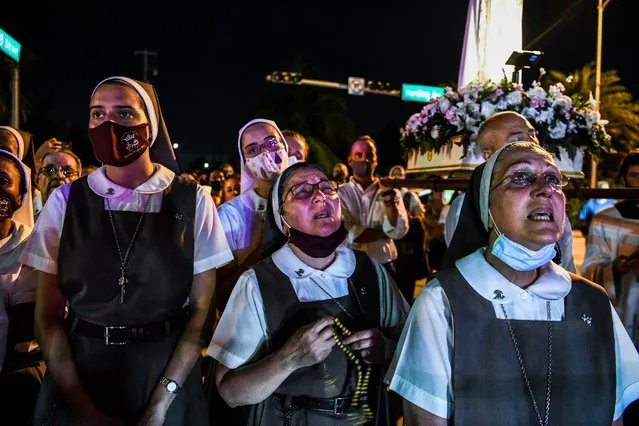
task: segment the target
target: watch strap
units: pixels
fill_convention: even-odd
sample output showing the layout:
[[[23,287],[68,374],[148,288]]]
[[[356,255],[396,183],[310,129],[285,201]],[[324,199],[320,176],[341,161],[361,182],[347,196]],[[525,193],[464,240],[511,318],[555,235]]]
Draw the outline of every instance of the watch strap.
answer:
[[[160,378],[159,382],[168,392],[176,394],[181,390],[181,386],[179,386],[177,382],[162,375]]]

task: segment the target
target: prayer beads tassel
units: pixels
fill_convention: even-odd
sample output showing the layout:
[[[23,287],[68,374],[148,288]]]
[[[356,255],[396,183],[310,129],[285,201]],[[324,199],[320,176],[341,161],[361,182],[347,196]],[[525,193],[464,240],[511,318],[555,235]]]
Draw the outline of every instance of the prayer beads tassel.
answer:
[[[355,355],[341,340],[337,333],[333,334],[337,346],[344,352],[348,359],[355,364],[357,372],[357,382],[353,397],[349,408],[354,412],[348,415],[354,424],[364,424],[374,420],[374,415],[368,403],[368,389],[372,370],[372,366],[367,363],[364,369],[364,362]],[[335,324],[343,336],[349,336],[353,333],[345,327],[338,318],[334,318]]]

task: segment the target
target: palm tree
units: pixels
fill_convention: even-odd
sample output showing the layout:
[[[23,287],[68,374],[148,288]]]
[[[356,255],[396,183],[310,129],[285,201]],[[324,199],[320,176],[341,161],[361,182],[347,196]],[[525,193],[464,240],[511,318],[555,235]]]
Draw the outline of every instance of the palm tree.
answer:
[[[608,70],[601,73],[600,111],[602,118],[610,121],[606,126],[607,133],[611,135],[613,148],[620,152],[627,152],[639,144],[639,102],[632,99],[632,95],[621,82],[616,70]],[[560,82],[565,86],[565,94],[570,96],[577,93],[587,97],[595,91],[596,73],[595,62],[590,62],[580,69],[574,71],[570,76],[559,70],[549,70],[542,83],[546,86]]]

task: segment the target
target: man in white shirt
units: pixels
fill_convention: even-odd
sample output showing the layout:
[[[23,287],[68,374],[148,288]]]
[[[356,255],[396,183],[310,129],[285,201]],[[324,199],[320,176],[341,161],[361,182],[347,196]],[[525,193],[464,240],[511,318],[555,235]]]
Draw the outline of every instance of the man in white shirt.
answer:
[[[394,277],[395,273],[394,261],[397,257],[397,250],[393,240],[403,238],[408,231],[408,219],[403,201],[399,189],[384,187],[379,179],[373,176],[377,163],[376,144],[370,136],[365,135],[360,137],[352,144],[347,164],[352,168],[352,175],[348,181],[339,187],[339,193],[342,203],[342,217],[349,232],[347,243],[351,248],[363,250],[386,267]]]

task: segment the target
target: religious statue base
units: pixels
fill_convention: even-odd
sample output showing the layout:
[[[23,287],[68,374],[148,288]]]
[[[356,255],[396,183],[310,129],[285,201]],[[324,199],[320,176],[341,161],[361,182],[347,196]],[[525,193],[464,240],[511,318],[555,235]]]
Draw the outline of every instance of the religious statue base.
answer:
[[[475,167],[484,162],[483,158],[476,147],[473,144],[464,157],[463,152],[463,147],[457,144],[453,144],[451,149],[444,148],[440,153],[436,154],[431,151],[418,154],[416,150],[410,150],[407,161],[406,172],[410,174],[424,173],[427,174],[445,174],[455,171],[472,171]],[[553,155],[555,161],[561,172],[573,179],[579,179],[584,178],[583,167],[583,148],[576,152],[575,158],[571,159],[565,149],[560,147],[560,156]]]

